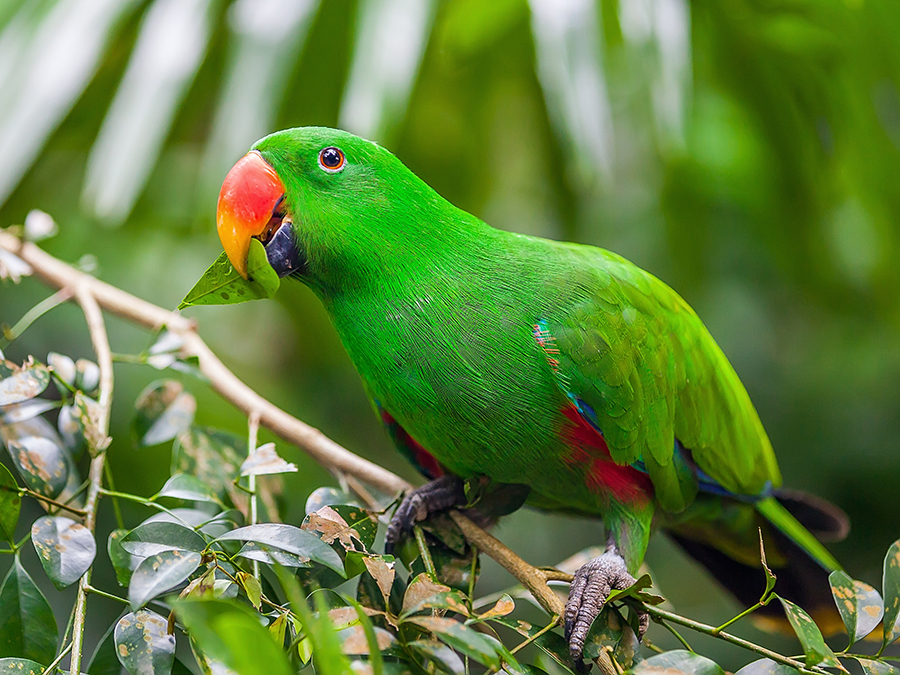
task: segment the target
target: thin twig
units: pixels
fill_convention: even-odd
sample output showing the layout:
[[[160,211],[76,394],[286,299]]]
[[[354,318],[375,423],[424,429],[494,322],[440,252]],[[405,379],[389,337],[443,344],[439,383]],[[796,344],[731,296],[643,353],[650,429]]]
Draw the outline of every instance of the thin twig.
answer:
[[[48,675],[54,671],[66,655],[72,650],[73,644],[72,642],[69,642],[67,646],[63,649],[60,652],[57,656],[43,671],[43,673]]]
[[[85,510],[69,506],[67,504],[54,500],[28,488],[20,488],[18,492],[22,495],[27,495],[35,499],[69,512],[83,517],[87,514]]]
[[[819,668],[811,668],[799,661],[782,655],[723,631],[716,632],[716,627],[701,623],[651,605],[643,605],[642,609],[648,612],[652,617],[684,626],[701,633],[713,636],[742,647],[772,660],[807,673],[814,673],[818,675],[826,675],[827,671]]]
[[[248,422],[248,459],[256,453],[259,427],[260,421],[260,414],[255,410],[249,415]],[[250,495],[249,500],[249,509],[250,525],[256,525],[258,522],[258,501],[256,492],[257,488],[257,476],[252,472],[248,479],[248,486]],[[253,576],[258,579],[260,578],[259,563],[256,559],[252,561]]]
[[[6,348],[11,343],[17,339],[31,324],[50,310],[72,298],[72,291],[68,288],[62,288],[30,309],[22,317],[13,327],[3,331],[3,335],[0,338],[0,349]]]
[[[98,417],[96,421],[100,439],[106,439],[108,435],[113,387],[112,356],[104,321],[101,310],[88,285],[82,282],[75,287],[75,296],[84,313],[100,372]],[[90,567],[80,579],[76,598],[70,667],[71,672],[80,673],[82,657],[87,597],[90,584],[91,570]],[[90,448],[92,456],[89,472],[89,485],[85,508],[84,526],[93,534],[96,523],[96,515],[102,484],[106,454],[105,447]]]

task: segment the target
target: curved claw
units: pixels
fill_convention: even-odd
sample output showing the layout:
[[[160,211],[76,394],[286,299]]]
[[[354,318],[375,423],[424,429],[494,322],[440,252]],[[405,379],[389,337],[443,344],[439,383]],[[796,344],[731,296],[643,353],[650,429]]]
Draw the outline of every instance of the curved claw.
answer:
[[[590,669],[582,660],[585,641],[594,620],[600,613],[611,591],[615,589],[622,590],[631,586],[636,580],[628,573],[625,560],[613,549],[590,561],[577,570],[571,585],[564,618],[565,637],[569,645],[570,654],[580,672],[586,672]],[[643,638],[649,624],[649,616],[645,614],[640,616],[640,630],[639,639]]]
[[[387,528],[385,543],[385,553],[392,554],[396,545],[411,532],[415,524],[427,519],[432,514],[466,504],[466,499],[463,481],[455,476],[445,475],[430,482],[414,490],[406,495],[395,512]]]

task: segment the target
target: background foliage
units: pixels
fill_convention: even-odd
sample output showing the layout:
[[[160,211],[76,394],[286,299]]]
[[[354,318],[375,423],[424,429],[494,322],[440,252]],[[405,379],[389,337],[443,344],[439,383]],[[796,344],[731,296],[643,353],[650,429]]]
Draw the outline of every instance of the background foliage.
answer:
[[[310,124],[336,125],[380,141],[447,198],[498,227],[601,245],[626,256],[674,286],[700,313],[746,383],[776,448],[787,483],[827,497],[847,510],[855,525],[850,540],[834,549],[854,577],[879,586],[882,553],[896,536],[895,486],[900,480],[896,441],[900,427],[900,358],[897,248],[900,244],[900,15],[893,0],[750,1],[612,0],[358,0],[32,0],[0,4],[0,226],[19,222],[35,207],[55,216],[62,230],[46,247],[59,257],[95,266],[99,277],[164,306],[174,306],[220,250],[211,222],[217,190],[226,170],[255,138],[278,128]],[[212,346],[252,387],[348,446],[412,479],[372,415],[358,380],[316,300],[298,284],[285,284],[276,302],[193,310]],[[534,564],[552,564],[600,538],[599,524],[521,512],[502,524],[499,536]],[[658,587],[684,613],[717,623],[736,608],[663,540],[655,538],[648,557]],[[115,407],[110,455],[120,489],[153,495],[169,476],[166,452],[134,449],[128,406]],[[91,351],[76,308],[64,306],[43,318],[5,352],[13,360],[54,351],[89,357]],[[301,470],[288,478],[281,515],[289,522],[301,522],[307,494],[330,479],[297,452],[284,452]],[[48,292],[34,281],[0,286],[0,321],[11,324]],[[243,418],[188,381],[199,401],[198,423],[243,430]],[[131,401],[155,376],[150,370],[119,364],[116,390]],[[147,347],[147,335],[111,321],[111,339],[116,352],[135,353]],[[703,642],[693,645],[731,668],[745,662],[745,654]],[[483,591],[508,585],[508,578],[486,565]],[[20,518],[20,528],[41,515],[36,509]]]

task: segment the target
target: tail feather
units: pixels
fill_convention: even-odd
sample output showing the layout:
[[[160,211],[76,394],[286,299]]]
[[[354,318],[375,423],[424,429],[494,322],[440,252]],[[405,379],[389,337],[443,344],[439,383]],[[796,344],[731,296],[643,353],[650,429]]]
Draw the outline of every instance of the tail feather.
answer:
[[[747,508],[755,508],[758,515],[756,521],[762,531],[770,565],[777,578],[775,590],[779,595],[803,607],[827,635],[842,631],[842,624],[831,594],[828,576],[834,570],[841,569],[839,564],[810,531],[826,537],[844,536],[849,528],[846,517],[838,508],[816,498],[808,498],[802,493],[792,492],[783,496],[780,492]],[[759,600],[766,587],[766,576],[760,564],[750,565],[736,560],[717,548],[714,537],[699,539],[676,530],[668,534],[685,552],[704,566],[718,582],[734,595],[743,606],[751,606]],[[788,629],[781,607],[775,602],[758,611],[762,628]]]

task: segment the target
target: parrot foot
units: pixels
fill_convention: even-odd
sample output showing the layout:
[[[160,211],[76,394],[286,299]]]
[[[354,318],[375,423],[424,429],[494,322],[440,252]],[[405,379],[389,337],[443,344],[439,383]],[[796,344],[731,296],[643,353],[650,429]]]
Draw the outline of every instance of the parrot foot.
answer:
[[[424,520],[434,513],[465,504],[467,500],[463,481],[455,476],[445,475],[430,482],[412,491],[405,496],[393,516],[387,529],[385,543],[385,553],[392,554],[395,547],[413,528],[415,524]]]
[[[611,591],[626,589],[635,583],[635,579],[628,573],[625,561],[614,547],[610,547],[604,554],[586,563],[576,571],[570,589],[565,611],[565,637],[569,645],[570,654],[580,672],[586,672],[591,669],[582,661],[584,644],[594,619],[599,615]],[[639,634],[637,638],[642,639],[649,625],[649,616],[645,613],[639,616]]]

